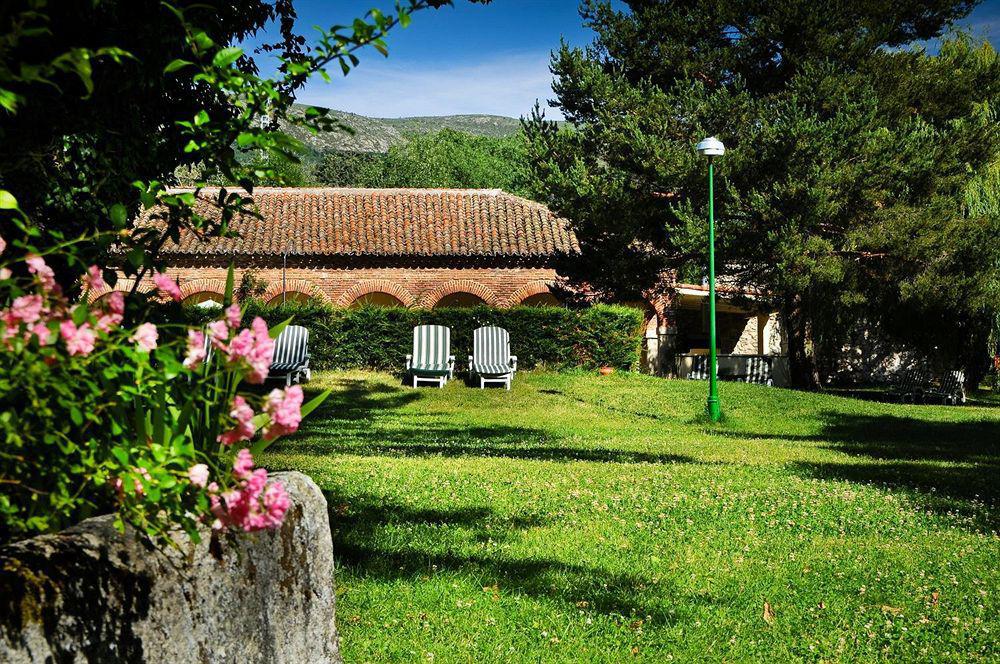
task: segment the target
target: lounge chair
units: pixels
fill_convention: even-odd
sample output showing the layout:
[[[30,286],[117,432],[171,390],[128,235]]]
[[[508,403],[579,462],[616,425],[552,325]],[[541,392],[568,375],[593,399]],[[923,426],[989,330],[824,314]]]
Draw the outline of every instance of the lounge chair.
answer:
[[[295,325],[288,325],[275,340],[274,353],[268,375],[268,379],[285,378],[286,386],[310,380],[311,375],[308,347],[309,333],[307,328]]]
[[[903,402],[911,402],[916,403],[922,399],[928,382],[927,373],[924,368],[916,366],[912,366],[896,374],[894,382],[887,394]]]
[[[450,330],[447,326],[431,325],[423,325],[413,328],[413,353],[406,356],[406,370],[412,377],[412,383],[414,388],[418,386],[418,381],[433,382],[442,388],[448,379],[453,377],[455,361],[455,356],[450,354]]]
[[[473,355],[469,355],[469,366],[470,374],[478,376],[481,390],[487,382],[503,384],[509,391],[517,365],[517,356],[510,354],[509,333],[503,328],[492,326],[484,326],[475,330],[473,334]]]
[[[957,405],[966,401],[966,397],[964,389],[964,371],[948,371],[941,380],[939,384],[929,387],[924,393],[925,398],[941,399],[942,403]]]

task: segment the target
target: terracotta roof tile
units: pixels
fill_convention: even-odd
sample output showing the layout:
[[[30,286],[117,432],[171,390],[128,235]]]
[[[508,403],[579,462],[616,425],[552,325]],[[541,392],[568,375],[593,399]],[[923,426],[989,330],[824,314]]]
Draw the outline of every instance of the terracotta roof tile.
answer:
[[[540,257],[579,252],[578,242],[566,223],[542,205],[498,190],[298,188],[257,188],[253,195],[260,219],[246,215],[233,221],[231,227],[239,237],[203,239],[188,231],[183,232],[178,243],[168,242],[162,252],[166,254],[246,255],[281,254],[287,246],[290,255],[367,256],[484,256]],[[219,190],[206,188],[201,191],[200,212],[208,217],[214,212],[209,202]],[[138,224],[150,223],[146,215]]]

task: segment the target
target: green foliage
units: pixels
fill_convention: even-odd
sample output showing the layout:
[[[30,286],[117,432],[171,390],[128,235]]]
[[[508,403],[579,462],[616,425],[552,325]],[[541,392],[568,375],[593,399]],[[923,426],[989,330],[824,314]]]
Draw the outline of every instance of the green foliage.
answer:
[[[520,195],[528,195],[530,178],[523,134],[499,137],[470,135],[444,128],[437,133],[408,135],[407,142],[391,146],[387,153],[327,153],[314,172],[314,179],[324,185],[364,187],[476,188],[496,188]]]
[[[397,307],[363,307],[352,309],[334,308],[314,303],[290,303],[270,307],[252,301],[245,306],[246,316],[260,315],[271,325],[293,316],[296,323],[310,329],[311,365],[317,368],[367,368],[392,371],[402,370],[406,354],[412,351],[412,327],[422,324],[446,325],[452,330],[452,352],[463,367],[471,351],[473,330],[484,325],[497,325],[508,330],[511,336],[512,353],[518,356],[519,367],[526,369],[542,366],[552,368],[611,366],[621,369],[636,369],[639,361],[643,315],[638,309],[611,305],[600,305],[578,310],[555,307],[475,308],[408,309]],[[203,325],[218,314],[195,307],[184,307],[184,317],[191,325]]]
[[[595,49],[560,48],[552,57],[559,107],[575,128],[560,130],[537,115],[527,126],[530,161],[539,181],[536,196],[572,222],[584,251],[581,260],[568,262],[562,271],[612,295],[627,297],[656,281],[667,270],[702,273],[706,264],[707,168],[693,146],[703,137],[716,133],[727,145],[727,155],[716,159],[717,247],[722,275],[766,292],[785,319],[793,377],[801,386],[818,384],[815,359],[838,348],[845,332],[863,320],[912,344],[897,303],[917,312],[949,309],[957,315],[939,319],[937,346],[976,346],[973,356],[983,359],[981,317],[976,311],[997,264],[991,260],[957,262],[948,257],[968,254],[967,237],[984,237],[974,216],[991,208],[990,165],[998,160],[1000,129],[994,114],[1000,92],[1000,60],[992,47],[960,36],[944,39],[938,54],[930,55],[915,44],[937,36],[975,4],[963,0],[881,3],[758,2],[721,0],[696,4],[631,2],[621,10],[605,2],[585,3],[581,13],[598,35]],[[921,299],[910,296],[912,284],[932,274],[960,299],[952,307],[943,295]],[[935,251],[913,251],[913,246],[938,247]],[[968,222],[971,233],[955,232]]]

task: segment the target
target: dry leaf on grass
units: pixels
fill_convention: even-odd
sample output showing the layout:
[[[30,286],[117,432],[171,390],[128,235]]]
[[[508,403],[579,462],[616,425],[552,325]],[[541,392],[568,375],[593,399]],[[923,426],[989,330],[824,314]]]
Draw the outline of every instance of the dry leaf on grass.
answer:
[[[765,622],[770,625],[774,623],[775,617],[775,613],[772,607],[769,602],[765,601],[763,608],[763,613],[762,617]]]

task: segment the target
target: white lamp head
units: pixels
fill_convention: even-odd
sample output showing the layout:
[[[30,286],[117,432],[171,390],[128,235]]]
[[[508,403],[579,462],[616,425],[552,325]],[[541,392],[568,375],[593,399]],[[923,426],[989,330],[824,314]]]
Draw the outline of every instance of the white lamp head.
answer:
[[[709,157],[724,155],[725,151],[724,144],[719,140],[713,136],[703,140],[697,144],[696,149],[701,155]]]

